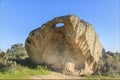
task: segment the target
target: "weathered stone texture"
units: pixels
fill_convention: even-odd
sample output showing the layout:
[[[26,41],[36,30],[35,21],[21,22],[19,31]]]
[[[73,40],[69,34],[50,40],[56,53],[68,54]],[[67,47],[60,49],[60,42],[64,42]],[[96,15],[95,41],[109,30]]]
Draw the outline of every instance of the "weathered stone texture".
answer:
[[[51,65],[51,67],[55,70],[62,72],[65,74],[72,75],[89,75],[93,73],[97,66],[99,60],[102,55],[102,52],[103,48],[100,42],[99,37],[95,31],[92,25],[87,22],[84,21],[79,19],[77,16],[73,15],[65,15],[67,16],[63,16],[55,18],[52,20],[44,24],[40,27],[30,32],[29,36],[26,40],[25,47],[32,61],[36,62],[37,63],[45,63]],[[62,23],[65,25],[61,27],[56,27],[57,22],[58,23]]]

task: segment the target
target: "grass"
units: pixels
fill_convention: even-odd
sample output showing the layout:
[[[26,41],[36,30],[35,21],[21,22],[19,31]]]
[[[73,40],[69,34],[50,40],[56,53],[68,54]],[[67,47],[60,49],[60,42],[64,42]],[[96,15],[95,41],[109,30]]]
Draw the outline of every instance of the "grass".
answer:
[[[50,71],[49,70],[42,67],[43,66],[39,66],[39,68],[35,69],[31,69],[27,67],[21,66],[20,66],[13,72],[11,72],[7,70],[5,71],[0,71],[0,79],[23,79],[31,77],[29,76],[40,75],[46,75],[50,73]]]

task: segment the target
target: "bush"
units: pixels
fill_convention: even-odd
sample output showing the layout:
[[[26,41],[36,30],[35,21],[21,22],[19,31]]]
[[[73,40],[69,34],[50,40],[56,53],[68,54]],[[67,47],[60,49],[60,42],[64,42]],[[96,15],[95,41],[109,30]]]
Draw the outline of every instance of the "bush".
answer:
[[[8,56],[12,58],[21,58],[28,57],[27,53],[25,49],[25,48],[22,43],[20,43],[12,45],[10,49],[8,49],[6,53],[7,55]]]
[[[120,78],[120,53],[117,52],[115,53],[108,51],[110,52],[106,52],[105,55],[104,53],[102,59],[100,60],[95,74],[101,75],[104,76],[108,76],[114,78],[112,77],[119,78]]]

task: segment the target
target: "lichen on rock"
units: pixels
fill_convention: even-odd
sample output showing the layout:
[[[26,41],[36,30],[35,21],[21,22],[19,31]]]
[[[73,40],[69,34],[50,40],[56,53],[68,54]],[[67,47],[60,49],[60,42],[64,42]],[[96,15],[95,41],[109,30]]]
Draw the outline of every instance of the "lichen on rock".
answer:
[[[71,75],[79,75],[77,76],[84,75],[89,75],[93,73],[96,69],[98,62],[102,55],[102,52],[103,48],[101,43],[99,39],[99,37],[95,31],[93,26],[87,22],[83,20],[80,20],[79,17],[78,17],[74,15],[64,15],[66,16],[62,16],[52,19],[54,20],[49,21],[38,28],[30,32],[30,33],[25,43],[25,47],[32,61],[38,63],[43,63],[51,65],[52,68],[57,71],[63,72],[64,74]],[[59,23],[63,23],[64,25],[58,27],[55,25]]]

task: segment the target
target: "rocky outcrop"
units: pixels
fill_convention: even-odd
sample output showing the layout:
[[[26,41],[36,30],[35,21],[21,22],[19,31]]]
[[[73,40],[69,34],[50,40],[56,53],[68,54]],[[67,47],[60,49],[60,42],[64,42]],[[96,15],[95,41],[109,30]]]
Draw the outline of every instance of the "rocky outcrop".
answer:
[[[73,15],[65,15],[67,16],[63,16],[55,18],[52,20],[44,24],[40,27],[30,32],[29,36],[26,40],[25,47],[27,51],[29,56],[30,56],[31,60],[37,63],[45,63],[50,65],[53,69],[65,73],[63,74],[74,75],[89,75],[93,73],[96,69],[98,62],[102,55],[102,52],[103,48],[100,42],[99,37],[95,31],[92,25],[87,22],[84,21],[79,19],[77,16]],[[58,27],[57,26],[58,22],[59,23],[63,23],[65,25]]]

